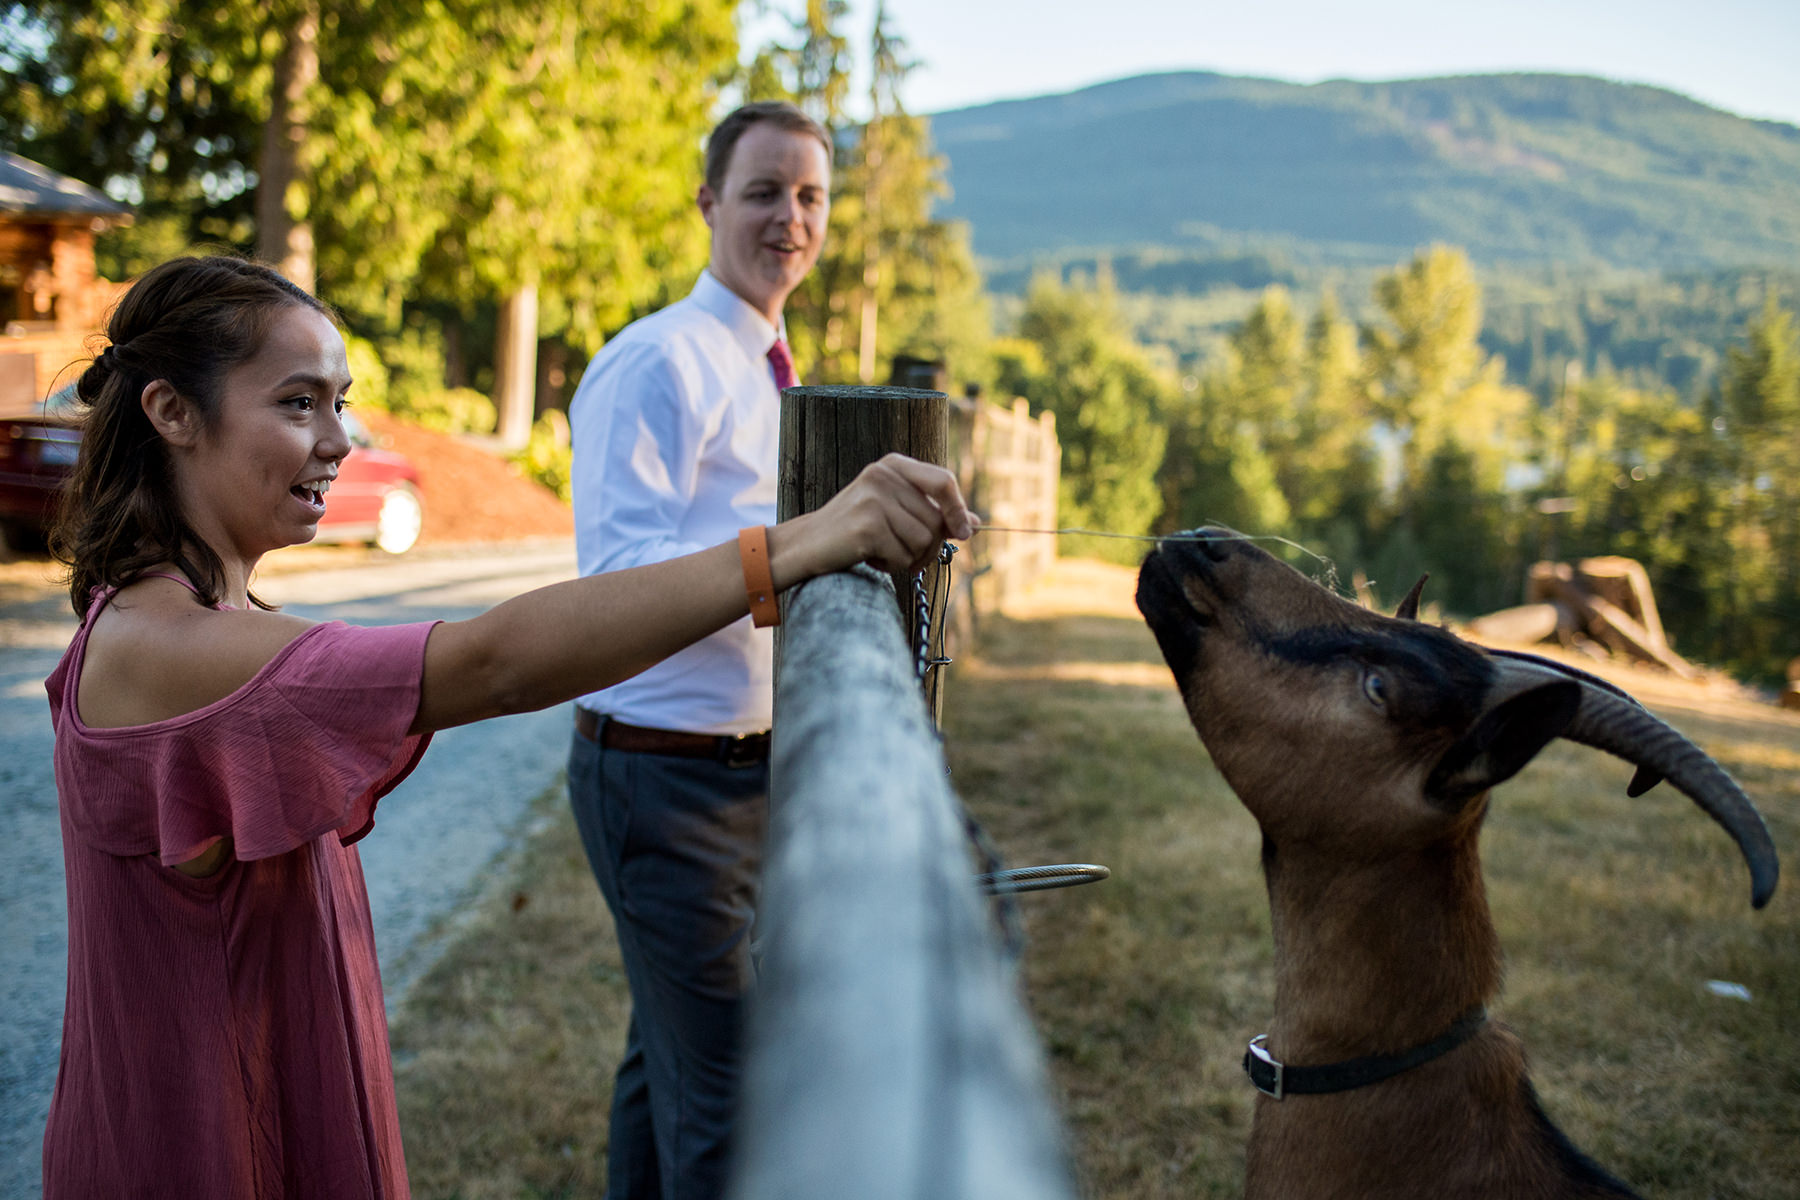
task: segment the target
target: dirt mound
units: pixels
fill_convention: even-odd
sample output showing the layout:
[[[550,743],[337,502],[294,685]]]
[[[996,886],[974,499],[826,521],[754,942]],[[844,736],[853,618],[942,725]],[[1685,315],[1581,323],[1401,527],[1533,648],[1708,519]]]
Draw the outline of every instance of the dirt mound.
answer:
[[[420,472],[426,516],[420,545],[514,541],[523,538],[571,536],[573,532],[572,512],[555,493],[523,475],[500,455],[456,437],[422,429],[384,413],[358,410],[357,415],[384,447],[408,457]]]

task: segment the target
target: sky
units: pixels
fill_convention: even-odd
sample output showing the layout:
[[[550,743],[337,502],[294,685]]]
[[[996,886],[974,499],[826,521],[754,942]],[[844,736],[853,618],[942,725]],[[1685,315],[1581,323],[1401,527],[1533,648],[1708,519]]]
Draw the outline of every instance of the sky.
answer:
[[[945,0],[886,0],[891,29],[905,37],[919,65],[903,94],[910,110],[926,114],[993,100],[1057,93],[1132,75],[1171,70],[1206,70],[1308,83],[1334,78],[1377,80],[1460,74],[1535,71],[1582,74],[1665,87],[1734,113],[1800,125],[1800,0],[1357,0]],[[876,0],[851,0],[850,34],[865,46]],[[767,16],[746,26],[746,44],[764,40],[765,31],[780,32],[776,17]],[[797,8],[797,0],[771,0],[775,12]]]

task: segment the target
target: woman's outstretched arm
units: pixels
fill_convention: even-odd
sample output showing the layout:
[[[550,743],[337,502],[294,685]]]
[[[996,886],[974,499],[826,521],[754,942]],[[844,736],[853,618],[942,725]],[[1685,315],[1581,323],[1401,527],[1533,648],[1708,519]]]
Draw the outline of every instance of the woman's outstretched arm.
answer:
[[[473,619],[437,626],[427,643],[421,701],[412,731],[431,731],[498,715],[540,709],[622,681],[748,613],[748,602],[737,544],[732,542],[673,560],[557,584],[520,595]],[[949,472],[894,454],[866,468],[846,489],[817,511],[769,528],[770,571],[777,589],[866,561],[891,571],[923,564],[944,537],[967,538],[975,524]]]

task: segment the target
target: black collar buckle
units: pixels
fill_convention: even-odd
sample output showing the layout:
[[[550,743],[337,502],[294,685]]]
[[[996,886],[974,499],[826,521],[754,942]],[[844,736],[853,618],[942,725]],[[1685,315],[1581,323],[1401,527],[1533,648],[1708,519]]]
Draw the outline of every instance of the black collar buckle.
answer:
[[[1257,1090],[1280,1101],[1284,1095],[1284,1064],[1273,1058],[1266,1049],[1267,1034],[1254,1037],[1249,1043],[1244,1066],[1246,1071]]]

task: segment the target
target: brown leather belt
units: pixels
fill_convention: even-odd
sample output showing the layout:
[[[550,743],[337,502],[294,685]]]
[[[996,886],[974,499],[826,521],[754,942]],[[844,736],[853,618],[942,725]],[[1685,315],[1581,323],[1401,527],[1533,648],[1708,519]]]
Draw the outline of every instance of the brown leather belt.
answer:
[[[591,710],[575,706],[575,727],[578,734],[611,750],[713,760],[734,767],[760,764],[769,758],[770,735],[767,731],[737,735],[713,735],[640,727],[609,718],[604,720]]]

